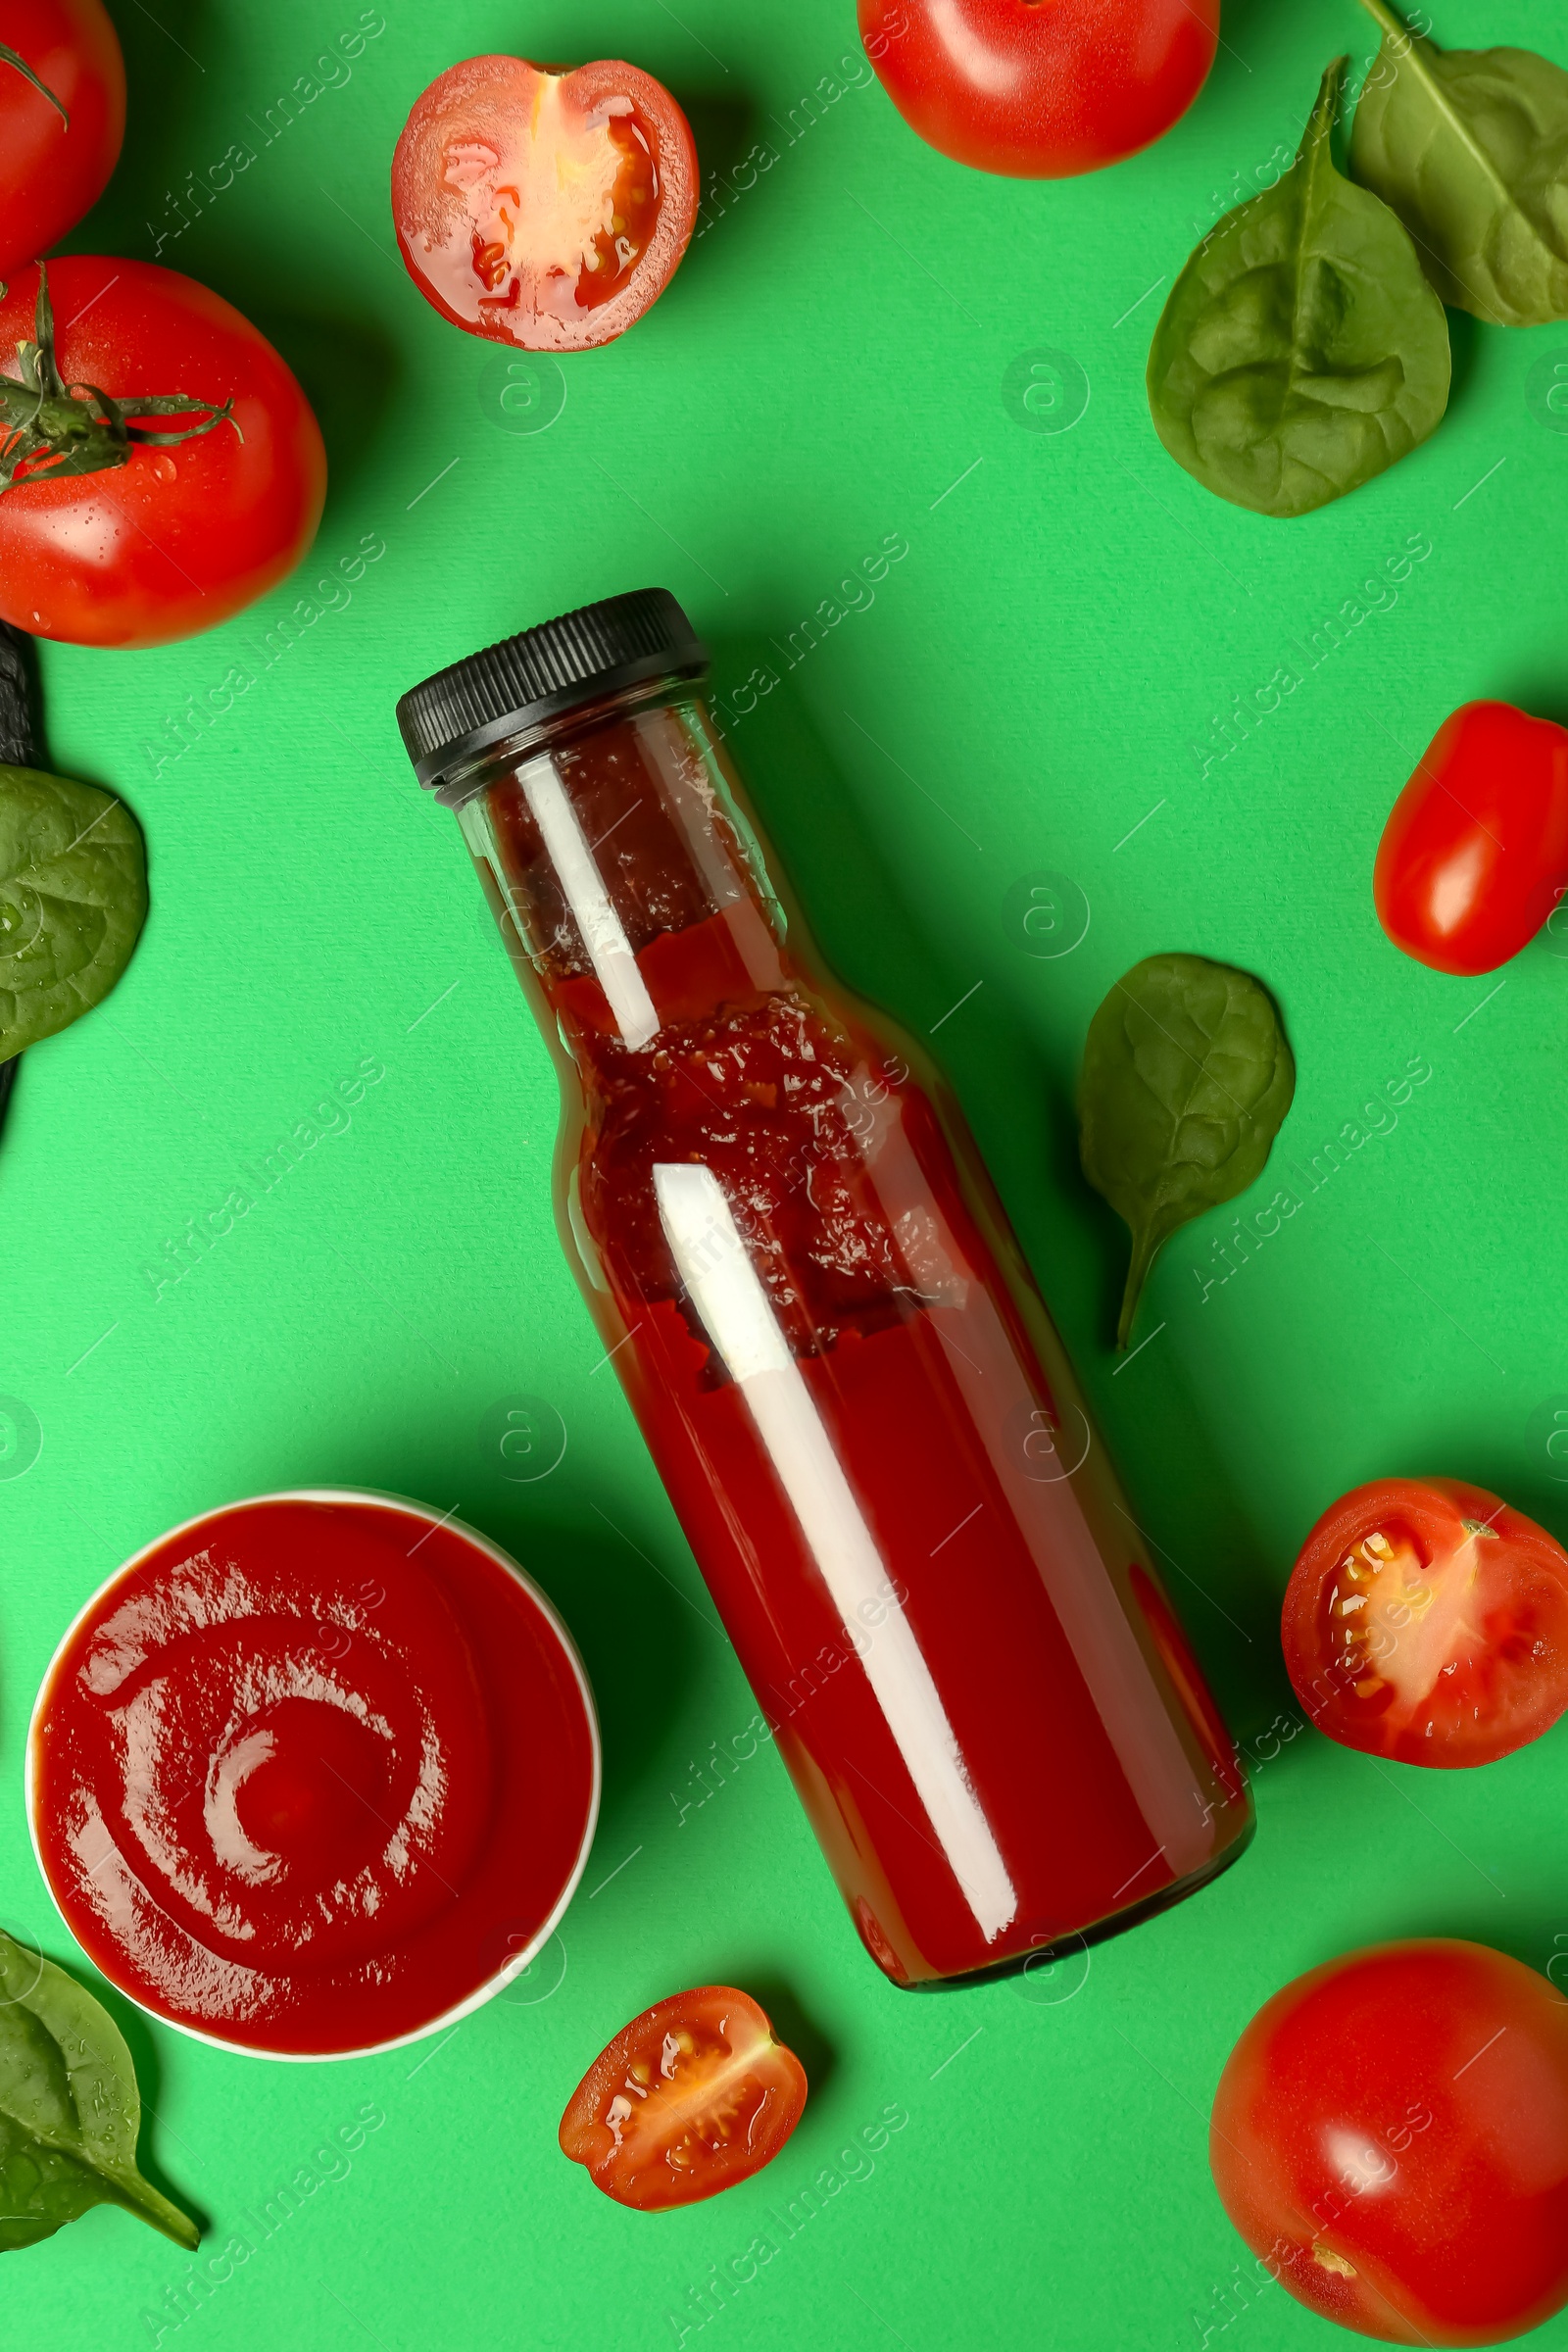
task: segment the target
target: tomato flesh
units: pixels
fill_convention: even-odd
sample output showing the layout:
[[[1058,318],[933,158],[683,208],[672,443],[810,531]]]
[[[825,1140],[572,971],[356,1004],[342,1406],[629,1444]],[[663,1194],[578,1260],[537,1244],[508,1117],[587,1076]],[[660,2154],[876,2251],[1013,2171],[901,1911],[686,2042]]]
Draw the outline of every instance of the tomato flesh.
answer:
[[[1460,1768],[1490,1761],[1542,1735],[1568,1706],[1568,1555],[1544,1531],[1487,1492],[1451,1480],[1382,1482],[1356,1490],[1338,1501],[1310,1533],[1291,1578],[1281,1621],[1285,1659],[1294,1687],[1320,1729],[1345,1745],[1409,1763]]]
[[[125,118],[125,75],[119,40],[100,0],[0,0],[0,42],[16,53],[59,103],[55,104],[16,69],[0,60],[0,280],[48,252],[97,201],[121,153]]]
[[[866,52],[891,99],[920,137],[956,161],[992,172],[1026,177],[1072,176],[1122,160],[1162,136],[1195,100],[1212,65],[1218,37],[1219,0],[858,0],[858,22]]]
[[[1550,915],[1568,877],[1568,729],[1499,702],[1475,702],[1454,712],[1439,730],[1392,811],[1376,854],[1374,895],[1378,916],[1391,941],[1410,956],[1450,974],[1474,976],[1495,968],[1521,951]]]
[[[709,1986],[663,1999],[634,2020],[603,2051],[568,2101],[560,2129],[560,2144],[568,2158],[586,2168],[597,2186],[617,2202],[645,2211],[664,2210],[711,2196],[756,2173],[778,2153],[798,2123],[807,2095],[807,2078],[796,2054],[774,2039],[766,2013],[746,1994],[728,1986]]]
[[[66,381],[91,384],[125,403],[129,421],[138,421],[132,396],[182,393],[215,406],[232,398],[237,433],[225,425],[175,448],[134,447],[122,466],[61,479],[25,478],[0,496],[0,617],[36,636],[101,646],[146,646],[185,637],[223,621],[273,586],[299,562],[313,540],[325,494],[325,456],[317,422],[292,372],[261,333],[217,294],[167,269],[127,259],[68,256],[48,265],[60,371]],[[17,345],[32,336],[38,272],[31,268],[15,276],[0,303],[0,368],[18,378]]]
[[[1210,2167],[1226,2212],[1268,2275],[1320,2316],[1388,2342],[1451,2346],[1491,2345],[1535,2327],[1568,2302],[1568,2002],[1537,1972],[1491,1948],[1457,1940],[1424,1939],[1370,1947],[1315,1968],[1272,1996],[1243,2033],[1221,2075],[1211,2115]]]
[[[418,99],[399,140],[393,167],[393,207],[400,248],[415,282],[443,316],[472,333],[533,350],[572,350],[603,344],[626,329],[662,291],[685,250],[695,218],[699,175],[690,130],[677,104],[652,76],[623,64],[601,62],[562,75],[510,57],[483,57],[450,68]]]

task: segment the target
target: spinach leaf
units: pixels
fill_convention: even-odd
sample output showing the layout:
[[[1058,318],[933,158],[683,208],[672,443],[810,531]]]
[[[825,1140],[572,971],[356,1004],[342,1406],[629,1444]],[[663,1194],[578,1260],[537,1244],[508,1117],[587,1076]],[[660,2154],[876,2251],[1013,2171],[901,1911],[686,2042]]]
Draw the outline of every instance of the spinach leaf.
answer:
[[[1335,171],[1330,150],[1347,59],[1327,71],[1298,159],[1281,180],[1226,217],[1195,252],[1177,281],[1155,331],[1147,374],[1154,426],[1170,454],[1212,492],[1254,512],[1279,518],[1300,515],[1353,490],[1407,454],[1434,430],[1446,411],[1451,375],[1446,318],[1404,227],[1384,203]]]
[[[1443,300],[1496,324],[1531,325],[1568,318],[1568,72],[1530,50],[1442,51],[1403,25],[1383,0],[1362,0],[1384,32],[1383,46],[1357,105],[1349,158],[1356,178],[1394,208],[1412,237]]]
[[[1230,1200],[1257,1179],[1294,1096],[1295,1064],[1275,1005],[1262,985],[1241,970],[1193,955],[1167,954],[1145,958],[1114,985],[1089,1025],[1079,1098],[1082,1164],[1086,1175],[1131,1229],[1133,1248],[1117,1334],[1117,1348],[1125,1350],[1139,1295],[1155,1254],[1172,1233],[1202,1211]]]
[[[191,2251],[199,2244],[197,2226],[143,2179],[134,2165],[141,2105],[130,2054],[120,2032],[100,2003],[61,1969],[0,1932],[0,2251],[30,2247],[98,2203],[118,2203]]]
[[[32,770],[0,764],[0,1063],[64,1027],[104,999],[122,972],[141,929],[147,906],[144,848],[138,826],[118,799],[95,788]]]

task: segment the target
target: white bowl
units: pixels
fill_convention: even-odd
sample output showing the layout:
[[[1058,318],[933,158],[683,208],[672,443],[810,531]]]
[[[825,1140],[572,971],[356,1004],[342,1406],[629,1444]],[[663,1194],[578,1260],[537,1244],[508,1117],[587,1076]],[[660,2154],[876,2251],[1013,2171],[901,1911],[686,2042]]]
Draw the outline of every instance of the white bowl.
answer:
[[[314,2052],[279,2051],[202,2031],[151,2004],[99,1961],[92,1962],[122,1995],[154,2020],[212,2047],[247,2056],[290,2063],[333,2062],[376,2056],[411,2044],[455,2026],[506,1988],[543,1950],[564,1917],[583,1874],[595,1835],[602,1788],[602,1747],[592,1689],[572,1637],[550,1598],[510,1554],[481,1534],[416,1500],[372,1490],[327,1488],[280,1491],[247,1497],[203,1512],[161,1534],[122,1565],[83,1604],[63,1636],[41,1681],[29,1721],[24,1770],[24,1797],[29,1834],[40,1874],[68,1931],[73,1925],[55,1891],[39,1841],[35,1800],[34,1752],[40,1709],[62,1656],[88,1615],[94,1614],[115,1587],[172,1540],[253,1504],[285,1501],[367,1504],[382,1507],[451,1532],[511,1574],[529,1595],[557,1640],[572,1671],[580,1694],[592,1755],[592,1785],[582,1839],[569,1875],[551,1912],[528,1943],[466,1998],[414,2030],[385,2040],[348,2049]]]

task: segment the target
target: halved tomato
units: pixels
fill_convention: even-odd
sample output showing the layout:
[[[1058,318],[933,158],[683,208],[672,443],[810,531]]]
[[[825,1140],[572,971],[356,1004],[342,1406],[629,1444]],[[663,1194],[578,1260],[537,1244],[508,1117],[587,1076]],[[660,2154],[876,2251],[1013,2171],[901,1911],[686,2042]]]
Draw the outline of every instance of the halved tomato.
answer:
[[[562,74],[509,56],[484,56],[449,68],[417,99],[397,144],[392,171],[392,205],[399,245],[414,280],[441,315],[471,333],[537,351],[576,350],[606,344],[633,324],[662,292],[690,242],[699,195],[698,162],[689,126],[679,105],[652,75],[621,62],[597,62]]]
[[[568,2102],[560,2127],[560,2144],[568,2158],[585,2166],[597,2186],[616,2201],[640,2210],[657,2211],[705,2199],[755,2174],[780,2151],[800,2120],[808,2085],[796,2054],[774,2039],[767,2015],[749,1995],[728,1986],[710,1986],[666,1997],[626,2026],[595,2061]]]
[[[1314,1527],[1294,1569],[1282,1612],[1285,1662],[1300,1701],[1323,1732],[1347,1746],[1412,1764],[1470,1767],[1509,1752],[1544,1733],[1568,1705],[1568,1554],[1546,1532],[1486,1491],[1453,1480],[1382,1480],[1345,1495]]]

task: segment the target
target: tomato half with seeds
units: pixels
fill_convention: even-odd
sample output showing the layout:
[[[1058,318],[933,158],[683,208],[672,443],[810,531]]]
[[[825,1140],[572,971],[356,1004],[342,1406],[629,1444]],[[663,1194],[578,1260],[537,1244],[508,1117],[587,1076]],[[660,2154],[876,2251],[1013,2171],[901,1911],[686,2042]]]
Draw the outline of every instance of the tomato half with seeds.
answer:
[[[1245,2030],[1221,2075],[1212,2111],[1209,2160],[1222,2204],[1258,2262],[1249,2280],[1255,2293],[1274,2278],[1316,2314],[1385,2342],[1450,2347],[1495,2345],[1540,2325],[1568,2301],[1568,2001],[1540,1974],[1503,1953],[1467,1941],[1434,1937],[1364,1948],[1316,1967],[1272,1996]]]
[[[0,280],[47,252],[90,208],[108,182],[121,151],[125,120],[125,75],[119,40],[101,0],[0,0]]]
[[[415,105],[397,144],[392,171],[392,205],[398,242],[409,271],[428,301],[448,319],[471,333],[534,351],[571,351],[609,343],[640,318],[663,290],[690,242],[699,195],[698,162],[689,126],[676,101],[653,76],[624,63],[600,61],[562,74],[510,56],[483,56],[456,65],[431,83]]]
[[[1087,172],[1126,158],[1162,136],[1193,103],[1210,71],[1218,41],[1219,0],[858,0],[858,24],[866,52],[890,98],[920,138],[957,162],[998,174],[1057,178]]]
[[[1301,1704],[1327,1736],[1360,1751],[1428,1767],[1468,1767],[1491,1761],[1542,1736],[1568,1706],[1568,1554],[1546,1532],[1490,1493],[1455,1480],[1381,1480],[1341,1497],[1311,1531],[1291,1577],[1282,1614],[1285,1662]]]
[[[669,1996],[634,2019],[600,2054],[569,2100],[560,2127],[560,2144],[567,2157],[586,2168],[597,2186],[615,2201],[643,2211],[662,2210],[706,2199],[755,2174],[778,2154],[798,2124],[807,2096],[807,2077],[796,2054],[774,2038],[767,2015],[749,1995],[728,1986],[710,1986]]]

